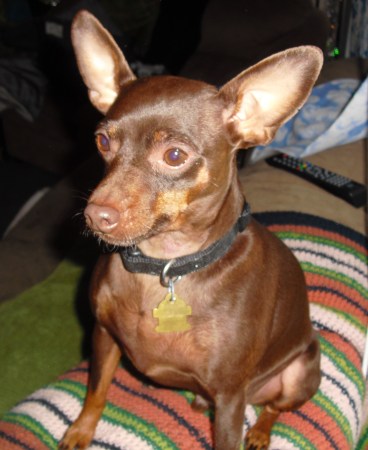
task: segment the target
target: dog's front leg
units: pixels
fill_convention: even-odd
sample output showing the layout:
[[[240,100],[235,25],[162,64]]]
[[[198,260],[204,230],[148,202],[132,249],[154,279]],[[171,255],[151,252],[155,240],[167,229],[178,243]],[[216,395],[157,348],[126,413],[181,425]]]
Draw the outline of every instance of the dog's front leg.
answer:
[[[122,354],[120,349],[108,332],[97,324],[95,327],[93,337],[93,357],[91,363],[91,369],[86,399],[82,410],[78,418],[67,431],[58,447],[63,450],[71,450],[75,448],[84,449],[88,446],[92,439],[98,422],[104,408],[108,389],[110,385]]]
[[[241,389],[240,391],[229,393],[222,393],[217,395],[215,401],[215,426],[214,430],[215,446],[215,450],[238,450],[241,448],[246,401],[244,392]]]

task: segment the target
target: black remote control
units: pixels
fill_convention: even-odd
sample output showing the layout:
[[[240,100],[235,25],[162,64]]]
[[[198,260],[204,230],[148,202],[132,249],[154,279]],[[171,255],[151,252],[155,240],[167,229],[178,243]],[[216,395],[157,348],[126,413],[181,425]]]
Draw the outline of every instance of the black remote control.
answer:
[[[367,187],[348,178],[315,165],[300,158],[295,158],[285,154],[279,154],[265,159],[269,165],[282,169],[300,177],[315,184],[336,196],[346,201],[356,207],[361,207],[367,204]]]

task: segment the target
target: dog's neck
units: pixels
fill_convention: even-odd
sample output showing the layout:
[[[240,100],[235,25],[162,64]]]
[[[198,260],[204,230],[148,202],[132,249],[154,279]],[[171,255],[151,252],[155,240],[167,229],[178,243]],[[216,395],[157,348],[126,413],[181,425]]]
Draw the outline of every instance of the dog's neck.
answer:
[[[143,253],[151,257],[162,259],[171,259],[183,256],[184,255],[196,252],[204,245],[207,237],[191,231],[180,230],[178,231],[168,231],[152,237],[140,243],[139,246]]]
[[[231,228],[226,234],[203,250],[172,259],[161,259],[149,257],[143,254],[138,247],[122,247],[119,252],[126,270],[133,273],[144,273],[152,275],[160,275],[161,284],[166,285],[166,276],[171,279],[192,273],[200,270],[204,268],[225,256],[232,246],[237,236],[245,230],[250,222],[251,218],[250,208],[249,204],[245,202],[241,213],[236,221]]]
[[[140,250],[146,255],[153,258],[166,259],[171,259],[180,257],[200,251],[208,247],[228,233],[241,214],[244,203],[244,197],[239,188],[237,182],[234,182],[222,199],[218,199],[218,204],[206,205],[206,210],[208,213],[205,222],[203,219],[197,223],[189,223],[184,221],[180,230],[174,230],[163,232],[141,242],[139,245]]]

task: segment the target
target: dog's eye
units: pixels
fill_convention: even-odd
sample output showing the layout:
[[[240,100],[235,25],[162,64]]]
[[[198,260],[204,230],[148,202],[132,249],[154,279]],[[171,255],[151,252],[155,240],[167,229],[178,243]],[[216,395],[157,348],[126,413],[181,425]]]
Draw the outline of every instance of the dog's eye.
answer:
[[[107,152],[110,150],[109,139],[104,134],[98,133],[96,136],[96,144],[98,148],[101,152]]]
[[[169,165],[174,167],[178,167],[184,164],[186,161],[188,157],[187,153],[182,150],[178,148],[174,148],[169,150],[164,154],[164,161]]]

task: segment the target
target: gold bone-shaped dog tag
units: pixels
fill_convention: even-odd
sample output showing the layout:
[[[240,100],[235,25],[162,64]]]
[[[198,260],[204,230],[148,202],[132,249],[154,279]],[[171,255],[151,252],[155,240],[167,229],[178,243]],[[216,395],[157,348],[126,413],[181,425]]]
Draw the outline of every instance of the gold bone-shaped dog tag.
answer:
[[[188,330],[192,327],[190,325],[187,321],[187,316],[192,315],[192,308],[184,302],[181,298],[176,295],[174,302],[172,299],[172,293],[169,292],[161,303],[153,311],[153,317],[158,319],[159,323],[154,330],[157,332],[180,332]]]

